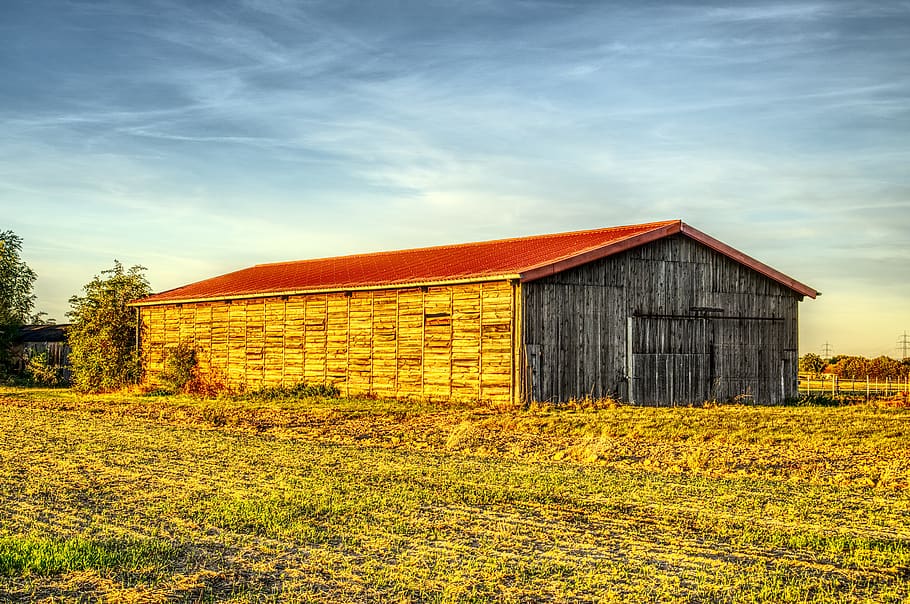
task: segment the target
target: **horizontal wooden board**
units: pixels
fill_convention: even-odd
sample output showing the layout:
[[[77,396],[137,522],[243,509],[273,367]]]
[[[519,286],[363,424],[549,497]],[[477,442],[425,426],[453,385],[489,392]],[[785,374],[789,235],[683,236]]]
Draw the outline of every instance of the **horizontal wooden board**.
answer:
[[[337,383],[343,392],[441,398],[457,396],[509,401],[512,396],[511,373],[514,326],[512,285],[504,282],[392,290],[293,296],[263,299],[145,307],[140,309],[141,348],[147,380],[153,384],[161,372],[166,349],[187,341],[197,348],[201,368],[236,389],[299,383]]]

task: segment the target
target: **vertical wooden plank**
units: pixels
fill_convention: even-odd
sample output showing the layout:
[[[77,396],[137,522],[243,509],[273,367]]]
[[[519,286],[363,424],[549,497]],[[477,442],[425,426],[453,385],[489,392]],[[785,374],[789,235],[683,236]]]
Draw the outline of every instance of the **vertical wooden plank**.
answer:
[[[634,318],[630,315],[627,319],[626,352],[627,363],[626,372],[626,377],[628,386],[627,395],[627,399],[630,404],[636,404],[636,381],[637,377],[634,362]]]
[[[346,396],[350,396],[351,392],[351,384],[349,372],[350,362],[350,353],[352,344],[351,323],[351,294],[346,294],[346,316],[347,324],[346,339],[345,372],[344,392]]]
[[[397,309],[398,297],[397,290],[383,290],[373,292],[372,337],[373,347],[372,370],[372,376],[371,380],[373,391],[384,396],[394,396],[397,389]]]
[[[481,371],[481,384],[484,398],[491,401],[508,403],[511,399],[510,385],[511,379],[511,370],[512,312],[511,308],[512,288],[508,281],[484,283],[482,287],[483,297],[483,310],[481,316],[481,344],[482,348]]]
[[[398,331],[397,346],[397,360],[396,395],[400,397],[417,396],[423,396],[422,381],[423,317],[423,309],[422,292],[417,288],[400,289],[397,295],[398,301],[396,310]]]
[[[350,374],[349,361],[349,298],[343,293],[325,294],[326,304],[326,382],[337,385],[342,391],[349,392],[349,378]]]
[[[349,299],[344,293],[338,293],[324,294],[325,306],[325,350],[324,379],[326,384],[334,384],[344,391],[346,390],[350,372],[348,365],[349,354],[349,335],[348,324],[350,320],[348,307],[350,303]]]
[[[166,306],[156,306],[148,309],[150,327],[148,341],[149,349],[149,364],[147,370],[147,378],[150,384],[155,385],[161,384],[157,377],[163,369],[163,361],[166,342]]]
[[[186,345],[191,347],[195,347],[195,304],[183,304],[178,307],[179,318],[178,333],[177,340],[179,344]]]
[[[450,287],[431,287],[424,292],[423,341],[423,393],[430,398],[441,400],[450,398],[452,393],[451,359],[452,351],[452,305],[453,295]]]
[[[285,357],[285,349],[286,317],[285,300],[281,298],[269,298],[264,301],[264,332],[263,355],[263,386],[273,387],[284,384],[286,358]]]
[[[246,306],[244,301],[237,300],[232,302],[228,308],[228,362],[226,379],[231,386],[242,390],[247,388],[246,375],[246,315],[245,310]]]
[[[212,370],[212,338],[213,322],[212,303],[195,304],[194,329],[194,337],[197,366],[200,375],[210,375]]]
[[[246,301],[245,350],[245,373],[247,387],[252,390],[262,389],[265,371],[264,357],[265,343],[265,303],[260,299]]]
[[[448,350],[448,360],[447,383],[448,391],[447,398],[451,400],[453,392],[453,349],[454,327],[454,292],[452,287],[448,287],[448,306],[449,320],[448,339],[449,343]]]
[[[372,320],[372,292],[354,292],[349,300],[350,308],[350,340],[348,368],[348,381],[352,394],[365,394],[370,392],[371,388]]]
[[[452,287],[452,352],[451,356],[452,378],[452,396],[457,400],[477,400],[480,383],[480,360],[479,356],[481,287],[479,284],[465,284]]]
[[[478,363],[479,367],[478,384],[478,401],[484,401],[484,396],[483,388],[484,384],[483,376],[484,372],[483,327],[484,310],[485,292],[484,283],[480,283],[480,290],[478,332]]]
[[[211,321],[210,363],[205,376],[214,384],[221,384],[226,383],[228,354],[228,306],[222,302],[215,302],[210,305]]]
[[[173,348],[179,344],[180,330],[180,308],[174,305],[165,305],[165,348]]]
[[[303,356],[305,312],[306,304],[304,296],[293,296],[288,299],[285,309],[285,347],[284,380],[287,385],[292,386],[304,381],[303,374]]]
[[[420,327],[420,344],[420,393],[422,397],[427,395],[425,384],[426,361],[425,356],[426,341],[425,334],[425,323],[424,318],[426,310],[426,288],[421,287],[420,290],[420,310],[420,316],[421,320]]]
[[[327,302],[324,294],[314,294],[306,297],[304,344],[304,380],[309,384],[320,384],[325,383],[326,375],[326,340]]]

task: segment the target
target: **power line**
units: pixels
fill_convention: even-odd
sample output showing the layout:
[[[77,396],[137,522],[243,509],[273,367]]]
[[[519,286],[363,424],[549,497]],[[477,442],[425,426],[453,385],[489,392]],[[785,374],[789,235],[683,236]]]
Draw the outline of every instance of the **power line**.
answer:
[[[826,341],[824,345],[822,346],[822,350],[823,358],[830,359],[831,357],[832,346]]]
[[[908,356],[908,351],[910,351],[910,336],[907,332],[906,329],[903,334],[899,337],[898,342],[898,347],[902,352],[902,360],[908,359],[909,355]]]

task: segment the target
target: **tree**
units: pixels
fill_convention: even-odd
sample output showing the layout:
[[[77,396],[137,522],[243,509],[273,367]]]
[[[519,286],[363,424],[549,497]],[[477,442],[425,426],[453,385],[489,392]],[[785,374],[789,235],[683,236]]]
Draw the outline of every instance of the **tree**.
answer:
[[[29,317],[29,324],[34,325],[52,325],[56,324],[55,319],[47,319],[48,312],[40,311]]]
[[[136,312],[126,304],[151,293],[150,286],[143,273],[146,269],[140,266],[133,266],[126,272],[121,263],[115,260],[114,268],[104,271],[83,287],[85,296],[72,296],[69,300],[72,310],[66,314],[73,321],[68,337],[71,348],[70,360],[74,386],[79,390],[92,392],[116,390],[137,382],[140,376],[141,367],[135,339],[136,329]]]
[[[859,356],[848,356],[844,355],[834,364],[829,366],[828,371],[835,374],[844,379],[864,379],[869,378],[873,380],[882,381],[888,379],[899,379],[903,374],[904,370],[901,362],[886,356],[882,356],[872,359]]]
[[[841,360],[850,358],[850,355],[843,354],[839,354],[833,356],[827,360],[828,365],[834,365],[840,362]]]
[[[808,353],[799,358],[799,371],[815,374],[821,374],[828,364],[819,355],[812,353]]]
[[[0,375],[7,373],[10,369],[10,346],[20,327],[29,320],[36,296],[31,292],[37,275],[20,257],[23,240],[12,231],[2,231],[0,235]]]
[[[843,379],[863,379],[870,375],[871,362],[864,357],[848,355],[840,355],[835,363],[829,364],[828,371]]]
[[[886,356],[880,356],[869,361],[869,377],[877,380],[894,379],[898,379],[901,375],[901,362]]]

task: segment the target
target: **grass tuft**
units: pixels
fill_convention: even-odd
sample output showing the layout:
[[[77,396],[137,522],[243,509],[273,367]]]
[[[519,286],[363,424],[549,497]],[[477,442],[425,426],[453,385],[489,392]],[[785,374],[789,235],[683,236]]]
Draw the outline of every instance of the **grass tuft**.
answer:
[[[321,398],[337,398],[340,394],[340,390],[333,384],[313,384],[299,383],[292,386],[284,386],[268,387],[236,395],[230,397],[236,400],[262,402],[292,399]]]
[[[825,394],[813,394],[809,395],[803,394],[796,398],[784,401],[783,406],[810,407],[836,407],[859,403],[859,401],[845,397],[838,397]]]

